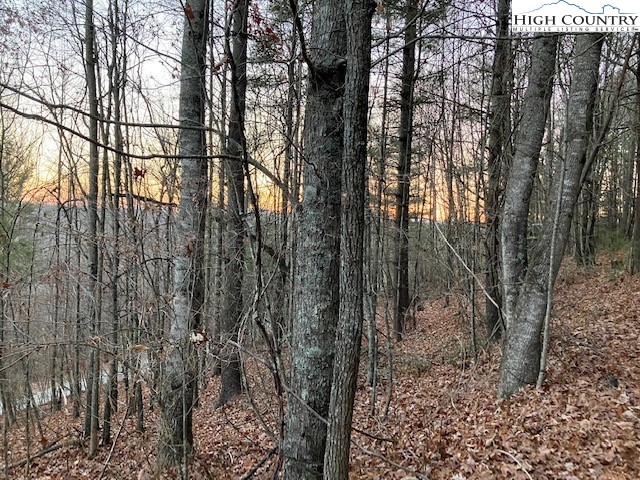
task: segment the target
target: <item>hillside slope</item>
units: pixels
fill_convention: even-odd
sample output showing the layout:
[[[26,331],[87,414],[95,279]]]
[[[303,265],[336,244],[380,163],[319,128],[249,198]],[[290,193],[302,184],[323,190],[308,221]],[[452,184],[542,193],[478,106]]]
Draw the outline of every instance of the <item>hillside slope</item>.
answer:
[[[477,365],[472,362],[467,327],[453,308],[444,308],[442,299],[424,304],[424,310],[418,313],[416,328],[394,351],[394,374],[392,400],[387,417],[382,419],[389,385],[383,380],[378,389],[375,417],[370,415],[371,387],[361,386],[358,390],[351,478],[358,479],[428,478],[437,479],[640,479],[640,275],[633,278],[611,268],[607,259],[602,266],[589,269],[564,268],[558,281],[552,327],[549,373],[543,389],[526,388],[509,400],[496,400],[499,348],[479,352]],[[217,380],[211,381],[201,397],[201,405],[194,416],[198,454],[193,465],[192,478],[269,478],[275,462],[274,442],[262,425],[277,431],[277,400],[264,392],[272,391],[269,376],[257,370],[251,379],[254,409],[244,397],[221,410],[212,409],[218,386]],[[134,432],[134,419],[123,419],[124,405],[119,414],[115,447],[102,446],[97,459],[89,461],[81,449],[74,446],[59,448],[32,461],[28,473],[24,465],[10,469],[9,478],[78,478],[149,479],[154,460],[155,412],[146,412],[148,431]],[[79,421],[72,419],[68,411],[43,417],[47,437],[40,443],[61,445],[76,437],[81,428]],[[9,465],[25,458],[25,429],[15,427],[8,432],[9,451],[6,457]],[[43,447],[34,439],[31,445],[31,455]]]

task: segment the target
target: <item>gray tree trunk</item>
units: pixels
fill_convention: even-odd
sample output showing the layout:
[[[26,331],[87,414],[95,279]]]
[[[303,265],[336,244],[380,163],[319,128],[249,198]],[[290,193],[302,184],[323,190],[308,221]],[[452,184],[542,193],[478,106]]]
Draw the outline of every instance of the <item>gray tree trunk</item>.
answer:
[[[550,102],[555,70],[558,35],[545,35],[534,40],[531,69],[522,109],[524,113],[516,138],[513,162],[508,176],[501,229],[502,272],[504,295],[504,313],[507,329],[509,322],[513,317],[519,291],[526,271],[527,256],[528,213]]]
[[[223,344],[221,369],[222,373],[220,396],[216,405],[221,406],[240,393],[242,389],[240,364],[238,352],[228,341],[236,342],[238,338],[238,331],[243,312],[243,304],[242,289],[245,260],[244,253],[245,230],[242,218],[245,212],[245,198],[243,160],[246,154],[246,145],[244,133],[245,100],[247,83],[246,72],[247,48],[247,0],[238,0],[234,5],[232,16],[232,50],[229,55],[231,60],[231,75],[232,99],[229,118],[229,134],[227,140],[227,153],[237,159],[226,160],[227,186],[227,207],[225,245],[226,265],[224,275],[224,297],[221,323]]]
[[[300,210],[297,240],[297,262],[294,283],[295,300],[292,320],[291,375],[285,438],[283,479],[288,480],[322,479],[326,437],[326,425],[324,421],[328,416],[333,368],[335,333],[338,315],[339,295],[340,182],[343,147],[343,125],[342,108],[345,74],[346,33],[344,23],[344,2],[340,0],[319,0],[314,6],[312,30],[307,55],[311,59],[307,99],[303,157],[304,169],[304,193]]]
[[[397,294],[394,321],[394,333],[396,341],[402,340],[410,302],[409,287],[409,216],[410,194],[412,137],[413,115],[413,94],[415,78],[415,53],[417,33],[416,21],[417,23],[418,5],[416,0],[408,0],[406,5],[405,16],[406,25],[403,52],[402,83],[401,90],[401,111],[399,131],[399,147],[398,182],[396,204],[397,249],[396,256],[396,282]]]
[[[95,338],[98,334],[98,299],[99,295],[98,270],[98,238],[97,234],[98,220],[98,188],[99,166],[98,137],[98,100],[96,74],[95,27],[93,20],[93,0],[87,0],[85,12],[85,69],[90,118],[89,119],[89,137],[91,141],[89,147],[89,184],[88,201],[89,273],[91,298],[88,303],[89,309],[88,316],[91,320],[91,335]],[[89,458],[93,457],[98,446],[98,419],[100,356],[97,341],[95,345],[91,352],[90,371],[87,382],[87,399],[85,423],[85,435],[90,438],[88,452]]]
[[[120,323],[120,317],[118,283],[120,259],[120,196],[122,188],[122,157],[120,153],[115,153],[114,166],[113,191],[111,198],[114,243],[112,257],[111,289],[112,315],[111,353],[110,370],[108,384],[105,395],[102,436],[102,442],[105,446],[111,443],[111,425],[113,413],[117,411],[118,401],[118,354]],[[109,17],[109,22],[111,46],[111,64],[109,70],[109,87],[113,94],[113,119],[117,122],[122,121],[121,106],[122,108],[121,91],[124,86],[124,79],[121,73],[121,64],[119,58],[118,44],[119,36],[119,18],[120,12],[117,0],[115,0],[110,8]],[[115,148],[120,152],[124,150],[124,142],[121,125],[114,125],[114,134]]]
[[[491,341],[501,337],[503,327],[500,316],[500,303],[501,305],[499,266],[499,215],[500,205],[499,196],[503,167],[507,166],[510,153],[509,137],[510,133],[511,85],[513,73],[511,58],[511,41],[509,37],[510,0],[500,0],[498,4],[497,35],[492,71],[491,99],[487,165],[488,169],[488,186],[485,199],[485,211],[487,228],[486,235],[486,290],[488,297],[485,304],[487,338]]]
[[[549,297],[549,287],[553,285],[560,266],[569,234],[574,207],[580,191],[582,175],[592,128],[593,110],[598,81],[598,75],[603,38],[602,34],[577,35],[574,53],[573,78],[570,86],[565,153],[562,169],[555,177],[544,217],[541,237],[532,252],[530,260],[509,316],[500,372],[499,396],[509,396],[523,386],[536,382],[540,370],[541,334]],[[514,188],[508,191],[504,208],[515,200],[508,193],[526,194],[526,182],[520,180],[521,189]],[[512,241],[519,237],[504,234],[502,238]],[[510,266],[515,263],[513,258],[509,258]]]
[[[364,218],[366,195],[365,168],[367,160],[367,136],[368,100],[371,54],[371,19],[376,5],[368,0],[346,0],[345,11],[347,38],[347,62],[344,103],[344,148],[342,168],[342,190],[340,256],[340,305],[335,347],[335,356],[328,423],[327,444],[324,461],[324,477],[334,480],[348,479],[351,429],[360,355],[363,317],[364,272],[363,261],[365,222]]]
[[[179,153],[182,159],[181,197],[176,227],[177,249],[174,259],[173,300],[165,358],[161,367],[160,399],[161,413],[159,436],[158,465],[163,468],[181,465],[185,472],[187,460],[193,449],[192,418],[197,362],[190,339],[192,331],[201,325],[202,308],[204,297],[202,266],[204,262],[205,216],[207,203],[208,181],[204,131],[193,129],[181,129],[179,136]],[[181,60],[179,121],[182,127],[204,127],[205,71],[207,21],[206,0],[190,0],[186,4]]]
[[[636,123],[635,127],[636,143],[635,161],[636,167],[636,187],[633,212],[632,249],[630,268],[630,273],[634,276],[640,269],[640,71],[636,71],[636,90],[635,94],[636,106]],[[640,59],[640,44],[637,50],[638,59]]]
[[[596,248],[595,241],[595,229],[598,216],[599,200],[601,192],[602,179],[594,180],[593,175],[588,175],[585,179],[581,190],[580,199],[576,208],[574,225],[575,233],[575,253],[574,257],[577,263],[584,266],[595,265]]]

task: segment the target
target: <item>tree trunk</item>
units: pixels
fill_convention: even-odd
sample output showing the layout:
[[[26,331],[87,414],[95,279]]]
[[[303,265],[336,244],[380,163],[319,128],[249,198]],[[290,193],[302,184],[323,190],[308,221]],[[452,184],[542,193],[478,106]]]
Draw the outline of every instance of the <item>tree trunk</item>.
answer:
[[[290,313],[289,309],[291,293],[289,286],[291,280],[289,276],[291,261],[291,252],[289,248],[291,243],[290,232],[292,224],[290,213],[290,208],[294,208],[295,204],[290,204],[291,187],[296,182],[292,179],[294,158],[294,152],[297,147],[296,143],[296,130],[299,119],[295,117],[296,105],[299,101],[299,93],[296,88],[298,82],[295,62],[289,62],[287,69],[287,79],[288,83],[287,100],[284,114],[285,118],[283,182],[284,189],[281,193],[280,208],[280,219],[276,239],[280,246],[280,254],[275,260],[276,264],[272,292],[273,299],[271,317],[271,329],[274,335],[276,350],[279,351],[283,333],[290,331]],[[294,29],[291,33],[291,51],[295,53],[297,49],[297,33]]]
[[[640,71],[636,71],[636,123],[635,127],[636,145],[635,161],[636,165],[636,178],[635,195],[633,212],[632,249],[630,268],[630,273],[633,275],[640,270]],[[637,48],[637,55],[640,60],[640,43]]]
[[[158,464],[160,468],[182,465],[182,477],[186,476],[187,461],[193,449],[192,419],[197,360],[189,335],[201,325],[204,291],[202,266],[204,261],[205,216],[207,203],[208,181],[204,130],[181,129],[179,133],[179,151],[182,161],[181,197],[176,228],[177,248],[174,259],[173,300],[165,357],[161,369],[161,414],[159,434]],[[181,127],[204,127],[205,72],[207,21],[206,0],[190,0],[186,5],[181,60],[180,95],[179,119]]]
[[[550,289],[553,285],[560,266],[570,230],[572,213],[580,191],[582,175],[592,128],[594,99],[597,87],[601,50],[604,36],[600,34],[577,35],[574,57],[573,76],[567,113],[568,118],[564,160],[560,174],[556,175],[544,218],[541,237],[532,253],[530,263],[527,267],[520,290],[509,316],[500,372],[499,395],[503,397],[509,396],[525,385],[536,382],[540,370],[541,338],[542,328],[550,297]],[[522,188],[526,182],[520,180],[520,189],[512,189],[508,192],[522,194]],[[512,241],[518,237],[503,234],[503,238]],[[506,206],[515,200],[507,195]]]
[[[227,205],[225,251],[227,256],[224,279],[224,307],[221,321],[223,349],[221,355],[221,368],[222,372],[220,396],[216,405],[222,406],[242,391],[241,375],[239,352],[228,341],[237,342],[239,329],[243,312],[243,301],[242,292],[244,265],[244,249],[245,231],[243,221],[245,210],[245,198],[243,160],[246,155],[246,144],[244,133],[245,99],[247,83],[246,72],[247,50],[247,0],[236,0],[232,14],[232,51],[227,53],[230,59],[232,98],[229,120],[229,133],[227,141],[227,153],[236,159],[226,160],[227,184]]]
[[[295,302],[292,321],[291,361],[292,365],[284,453],[285,461],[283,475],[284,480],[322,479],[326,437],[326,423],[322,420],[328,417],[333,368],[335,333],[338,315],[339,295],[340,182],[343,147],[343,129],[342,106],[345,76],[345,64],[346,36],[344,24],[344,3],[340,0],[320,0],[314,6],[313,23],[307,58],[311,60],[307,98],[304,139],[304,193],[299,215],[295,279]]]
[[[363,317],[363,259],[365,224],[364,218],[366,193],[365,170],[367,159],[367,138],[368,98],[371,56],[371,19],[376,5],[368,0],[346,0],[345,11],[347,38],[347,63],[344,102],[344,148],[342,168],[342,190],[340,256],[340,301],[338,325],[336,335],[335,356],[328,423],[327,444],[324,461],[324,477],[337,480],[348,479],[351,427],[359,364]]]
[[[593,181],[593,175],[588,175],[584,180],[580,196],[580,201],[576,207],[577,218],[574,224],[576,240],[576,251],[574,256],[577,263],[583,266],[588,266],[595,265],[595,227],[598,214],[598,199],[600,196],[600,190],[601,180]]]
[[[98,186],[99,166],[98,137],[98,100],[96,74],[95,34],[95,26],[93,22],[93,0],[87,0],[85,12],[85,68],[90,117],[88,121],[90,142],[89,149],[89,183],[88,202],[89,274],[91,298],[88,303],[89,312],[88,316],[91,320],[91,334],[94,339],[98,334],[98,299],[100,286],[98,282],[98,241],[97,237],[98,217]],[[91,371],[88,378],[87,393],[87,404],[85,422],[85,435],[89,437],[89,445],[88,454],[90,459],[94,454],[98,446],[98,413],[100,364],[99,345],[96,341],[91,352],[90,367]]]
[[[117,411],[118,401],[118,354],[120,323],[120,317],[118,283],[120,259],[120,202],[122,171],[122,157],[121,153],[116,153],[114,160],[114,169],[113,190],[111,198],[114,243],[112,256],[111,289],[112,314],[111,355],[109,378],[105,396],[102,437],[102,443],[106,445],[111,442],[111,422],[113,413]],[[117,0],[110,6],[109,19],[111,46],[110,89],[113,94],[113,117],[116,122],[121,122],[122,118],[121,111],[121,92],[124,86],[124,80],[121,72],[118,48],[119,30],[118,25],[120,12]],[[115,124],[114,129],[115,148],[120,152],[124,150],[124,144],[121,125]]]
[[[488,186],[485,198],[486,236],[486,301],[485,306],[487,339],[493,342],[501,337],[503,327],[500,316],[500,307],[501,303],[499,269],[499,237],[500,183],[503,167],[507,165],[510,152],[509,138],[510,134],[511,85],[512,79],[511,44],[509,33],[510,0],[500,0],[498,6],[498,38],[496,42],[492,71],[491,99],[487,165],[488,169]]]
[[[417,23],[418,5],[416,0],[408,0],[406,5],[405,18],[406,23],[403,56],[399,137],[398,189],[396,200],[397,251],[396,256],[396,286],[397,290],[396,309],[394,319],[394,332],[396,341],[401,341],[404,333],[405,325],[410,302],[409,289],[409,215],[410,195],[413,111],[413,94],[415,79],[415,50],[417,35]]]
[[[524,114],[516,137],[514,159],[509,174],[506,188],[501,233],[502,271],[506,328],[509,328],[509,322],[513,318],[519,291],[526,271],[527,263],[528,212],[550,103],[555,69],[558,35],[545,35],[534,40],[529,84],[526,91],[523,103]]]

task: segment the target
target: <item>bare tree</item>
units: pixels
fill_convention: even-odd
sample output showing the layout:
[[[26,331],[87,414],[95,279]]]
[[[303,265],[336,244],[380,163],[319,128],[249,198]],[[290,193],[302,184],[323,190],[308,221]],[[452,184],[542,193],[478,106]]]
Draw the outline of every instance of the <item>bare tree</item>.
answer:
[[[414,0],[408,0],[405,9],[405,31],[403,52],[400,119],[399,132],[399,143],[398,182],[396,201],[397,250],[396,255],[396,286],[397,290],[396,305],[394,320],[394,332],[396,341],[400,341],[404,333],[405,325],[410,303],[409,286],[409,218],[413,124],[413,100],[415,77],[415,56],[417,35],[418,3]]]
[[[636,84],[635,100],[636,106],[636,122],[635,126],[636,146],[635,158],[636,184],[636,190],[633,209],[634,213],[632,236],[632,249],[630,269],[631,274],[636,274],[640,268],[640,65],[635,72]],[[637,56],[640,63],[640,42],[637,48]]]
[[[359,363],[363,320],[364,271],[365,204],[366,198],[365,167],[367,160],[367,136],[368,100],[371,54],[371,20],[375,6],[367,0],[347,0],[345,6],[347,38],[346,72],[344,102],[344,147],[342,167],[342,193],[340,249],[340,301],[338,325],[336,333],[335,356],[328,423],[327,444],[324,461],[324,477],[337,480],[347,479],[349,470],[351,429]]]
[[[99,260],[98,237],[98,200],[99,178],[98,123],[98,100],[96,70],[95,35],[93,0],[87,0],[85,14],[85,67],[86,81],[89,105],[89,177],[88,210],[89,265],[90,293],[88,318],[91,318],[91,330],[93,337],[94,348],[91,353],[90,367],[91,372],[87,390],[87,405],[85,421],[85,435],[89,437],[89,457],[93,456],[98,446],[98,439],[100,374],[100,363],[99,342],[97,338],[99,331],[100,287],[98,280]]]
[[[544,217],[541,237],[529,255],[526,249],[526,242],[521,235],[526,235],[526,222],[510,217],[507,222],[506,212],[513,214],[512,206],[522,205],[531,194],[530,179],[531,170],[527,170],[524,166],[535,167],[537,157],[526,157],[517,151],[509,178],[505,200],[505,221],[502,231],[505,291],[508,291],[507,328],[500,371],[499,396],[509,396],[524,385],[536,382],[539,376],[542,351],[541,335],[545,317],[551,307],[551,291],[561,263],[571,224],[572,213],[581,187],[581,181],[587,158],[587,150],[593,126],[593,109],[597,87],[601,52],[604,36],[600,34],[577,35],[573,58],[573,76],[570,88],[565,142],[561,167],[555,177]],[[532,85],[542,80],[546,85],[541,91],[545,92],[552,87],[548,84],[553,78],[552,71],[532,68]],[[546,44],[547,61],[555,57],[555,39],[544,37],[539,41]],[[524,107],[524,112],[529,112],[528,99],[532,98],[527,90]],[[519,147],[526,138],[521,130],[516,140]],[[546,57],[541,55],[533,58],[534,64]],[[529,209],[522,209],[521,214],[526,218]],[[534,72],[545,73],[539,77]],[[546,115],[537,115],[541,120]],[[514,253],[522,258],[513,258]]]
[[[297,261],[294,283],[294,300],[291,357],[291,376],[285,440],[283,448],[285,461],[283,474],[284,480],[322,479],[326,443],[326,419],[328,415],[333,371],[334,348],[339,299],[340,184],[343,147],[343,129],[342,106],[344,92],[346,36],[344,21],[344,4],[339,0],[322,0],[315,3],[309,45],[302,46],[309,70],[303,151],[304,173],[303,199],[298,218]]]
[[[526,270],[528,223],[529,205],[551,98],[556,60],[558,35],[545,35],[534,40],[531,68],[529,75],[529,84],[526,91],[522,110],[527,113],[523,117],[517,133],[513,163],[509,173],[505,194],[505,204],[502,217],[501,234],[502,271],[504,294],[504,312],[508,329],[510,319],[514,317],[514,311],[520,289]]]
[[[226,53],[230,60],[232,100],[230,107],[229,124],[229,132],[227,140],[227,152],[233,159],[226,160],[225,170],[227,174],[227,203],[225,253],[226,257],[224,277],[224,306],[221,319],[223,342],[228,342],[223,346],[222,363],[222,375],[220,396],[217,403],[220,407],[242,391],[240,364],[237,348],[233,344],[237,342],[239,329],[243,313],[243,299],[242,290],[245,265],[244,252],[245,229],[243,217],[245,213],[245,197],[243,160],[246,155],[246,142],[244,134],[244,126],[247,80],[247,14],[248,4],[247,0],[239,0],[234,3],[231,25],[232,48]]]
[[[208,170],[204,130],[195,127],[204,127],[205,91],[205,71],[208,13],[208,0],[191,0],[184,5],[184,27],[182,43],[180,83],[180,123],[179,152],[182,159],[181,196],[176,228],[177,250],[174,257],[173,298],[168,337],[161,373],[161,419],[159,433],[158,463],[160,467],[181,466],[183,478],[187,476],[187,463],[193,449],[192,423],[194,395],[196,384],[197,357],[190,336],[202,323],[204,292],[203,277],[205,222],[207,195]]]
[[[500,316],[499,244],[500,181],[503,176],[501,172],[506,169],[510,152],[510,122],[512,69],[511,52],[511,41],[509,37],[510,0],[500,0],[498,4],[497,21],[497,38],[495,47],[492,71],[491,98],[491,108],[489,124],[488,155],[487,163],[488,175],[488,182],[484,205],[487,226],[486,237],[486,288],[487,296],[485,305],[487,338],[494,341],[500,338],[502,331]]]
[[[110,282],[111,294],[111,314],[112,318],[110,352],[111,356],[109,376],[105,396],[103,418],[102,443],[106,445],[111,442],[111,422],[113,413],[117,412],[118,400],[118,348],[120,341],[120,312],[119,289],[120,245],[122,176],[123,152],[125,147],[121,125],[117,124],[114,127],[114,146],[117,151],[114,155],[113,190],[108,176],[108,168],[104,169],[105,179],[104,183],[110,193],[109,198],[112,220],[113,245],[110,256],[111,268]],[[121,14],[118,0],[114,0],[110,5],[109,12],[109,36],[111,47],[110,53],[111,57],[108,71],[109,75],[109,90],[112,94],[113,111],[112,115],[115,122],[122,122],[122,95],[124,88],[124,76],[122,72],[123,56],[119,50],[118,45],[121,33],[121,27],[119,21]]]

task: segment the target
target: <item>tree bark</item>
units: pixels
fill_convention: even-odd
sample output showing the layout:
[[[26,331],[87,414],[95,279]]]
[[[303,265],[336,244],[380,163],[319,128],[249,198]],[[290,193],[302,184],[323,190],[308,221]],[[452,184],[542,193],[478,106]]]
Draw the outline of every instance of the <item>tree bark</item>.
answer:
[[[89,125],[89,137],[91,141],[89,145],[89,184],[88,201],[89,273],[91,298],[89,300],[89,309],[88,316],[91,320],[91,334],[94,339],[98,334],[98,299],[99,295],[98,270],[98,240],[97,236],[98,218],[98,188],[99,166],[98,137],[98,99],[96,75],[95,26],[93,20],[93,0],[87,0],[85,14],[85,68],[90,117],[88,121]],[[100,364],[99,345],[97,341],[91,352],[90,367],[91,371],[88,377],[87,394],[87,402],[85,422],[85,435],[89,437],[89,445],[88,454],[89,458],[93,457],[98,446],[98,414]]]
[[[158,464],[160,468],[182,466],[184,477],[187,461],[193,450],[192,416],[197,363],[190,337],[193,330],[201,325],[204,291],[202,266],[204,261],[205,218],[208,188],[207,161],[203,157],[206,153],[204,130],[180,129],[179,138],[179,152],[182,159],[181,197],[176,227],[178,249],[174,257],[173,298],[167,344],[161,369],[161,414],[159,436]],[[191,0],[185,4],[185,16],[182,46],[179,108],[180,126],[185,127],[204,127],[205,71],[207,24],[207,0]]]
[[[111,289],[112,315],[111,353],[110,370],[108,384],[105,394],[105,398],[103,418],[102,443],[106,445],[111,442],[111,423],[113,413],[117,411],[118,401],[118,354],[120,323],[120,317],[118,283],[120,259],[120,197],[122,186],[122,157],[121,153],[116,153],[114,160],[113,194],[111,206],[112,210],[113,232],[114,243],[112,257]],[[122,118],[121,109],[122,105],[121,92],[124,86],[124,79],[121,73],[121,67],[118,48],[119,32],[119,17],[120,13],[118,0],[115,0],[109,10],[109,22],[111,46],[111,64],[109,70],[110,90],[113,94],[113,119],[117,122],[121,122]],[[124,143],[121,126],[117,124],[114,127],[114,134],[115,148],[120,152],[124,150]]]
[[[303,199],[300,209],[297,240],[297,262],[295,276],[295,300],[292,323],[291,374],[286,433],[284,444],[284,464],[283,479],[288,480],[322,479],[326,437],[326,425],[324,421],[328,416],[333,368],[335,334],[338,314],[339,294],[340,187],[343,146],[343,129],[342,106],[344,88],[346,37],[344,22],[344,3],[340,0],[319,0],[314,6],[312,31],[307,51],[310,59],[304,140],[304,186]]]
[[[485,198],[486,236],[486,300],[485,307],[487,339],[493,342],[501,337],[503,327],[500,314],[501,297],[500,293],[499,236],[500,189],[503,167],[507,165],[510,152],[509,138],[510,134],[511,86],[512,79],[511,42],[509,36],[510,0],[500,0],[498,4],[497,33],[492,72],[491,98],[487,164],[488,170],[488,186]]]
[[[506,328],[509,328],[509,322],[513,318],[518,295],[527,268],[527,240],[529,207],[551,98],[554,76],[558,35],[545,35],[534,40],[531,69],[522,109],[524,113],[516,138],[514,158],[507,181],[501,231],[502,272]]]
[[[328,423],[327,444],[324,461],[324,477],[336,480],[348,479],[351,429],[360,355],[363,318],[364,268],[363,258],[365,226],[365,204],[366,196],[365,167],[367,160],[367,136],[368,100],[371,54],[371,20],[376,5],[368,0],[347,0],[345,7],[347,38],[347,61],[344,103],[344,149],[342,167],[342,189],[340,255],[340,301],[338,325],[336,335],[335,356]]]
[[[573,77],[570,89],[565,154],[561,172],[555,177],[549,201],[546,208],[541,237],[533,251],[515,302],[509,316],[500,372],[499,395],[503,397],[509,396],[525,385],[535,383],[539,373],[540,365],[542,327],[549,298],[549,288],[553,286],[560,266],[570,230],[572,215],[581,188],[581,177],[585,163],[590,136],[592,131],[593,109],[597,87],[601,50],[604,36],[600,34],[577,35],[574,57]],[[508,195],[506,205],[512,203],[514,199]],[[515,236],[507,235],[506,239],[515,240]]]
[[[417,27],[418,5],[416,0],[407,0],[405,15],[406,22],[403,55],[399,139],[398,188],[396,202],[397,251],[396,256],[396,286],[397,290],[396,309],[394,319],[394,333],[396,341],[401,341],[404,333],[405,325],[410,302],[409,289],[409,215],[410,195],[413,112],[413,94],[415,79],[415,51],[417,36]]]
[[[224,276],[224,307],[221,321],[223,345],[221,371],[222,371],[220,396],[216,405],[222,406],[242,391],[240,361],[237,349],[231,345],[229,341],[237,342],[239,328],[243,312],[243,301],[242,292],[244,265],[244,250],[245,230],[243,222],[245,207],[244,172],[241,160],[226,160],[227,184],[227,205],[225,245],[226,264]],[[244,135],[245,100],[247,83],[246,72],[247,50],[247,14],[248,4],[247,0],[239,0],[235,2],[232,14],[232,51],[227,53],[231,59],[231,77],[232,99],[229,118],[229,133],[227,141],[227,154],[242,160],[246,156],[246,143]]]
[[[595,245],[595,227],[598,216],[599,196],[600,198],[602,179],[594,181],[593,175],[588,175],[584,180],[580,196],[580,201],[576,207],[576,211],[577,219],[574,223],[576,242],[576,251],[574,256],[577,263],[583,266],[595,265],[596,246]]]
[[[640,269],[640,71],[636,71],[636,90],[635,94],[636,106],[636,123],[635,127],[636,145],[635,159],[636,181],[633,214],[632,245],[632,249],[630,267],[630,273],[634,276]],[[637,54],[639,60],[640,58],[640,43],[637,48]]]
[[[378,300],[378,295],[381,289],[381,279],[383,274],[384,244],[383,234],[388,209],[384,208],[385,203],[383,199],[384,186],[386,181],[388,113],[390,38],[386,38],[384,48],[383,88],[380,120],[381,126],[377,164],[377,170],[374,175],[376,188],[374,206],[369,225],[369,242],[368,253],[365,253],[365,304],[365,316],[367,327],[368,355],[368,362],[367,381],[372,386],[371,395],[371,415],[375,414],[377,391],[378,359],[378,340],[376,323]],[[390,14],[387,9],[385,21],[390,22]]]

